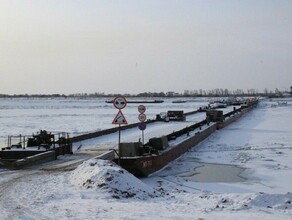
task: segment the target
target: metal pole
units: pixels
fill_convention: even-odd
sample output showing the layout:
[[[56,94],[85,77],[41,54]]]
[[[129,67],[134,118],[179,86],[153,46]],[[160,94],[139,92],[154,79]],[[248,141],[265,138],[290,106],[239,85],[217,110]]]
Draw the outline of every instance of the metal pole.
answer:
[[[142,145],[144,145],[144,130],[142,130]]]
[[[118,162],[120,166],[120,159],[121,155],[120,157],[121,154],[120,145],[121,133],[120,128],[120,123],[119,126],[119,130],[118,128],[119,134],[118,148],[119,153],[118,156]]]

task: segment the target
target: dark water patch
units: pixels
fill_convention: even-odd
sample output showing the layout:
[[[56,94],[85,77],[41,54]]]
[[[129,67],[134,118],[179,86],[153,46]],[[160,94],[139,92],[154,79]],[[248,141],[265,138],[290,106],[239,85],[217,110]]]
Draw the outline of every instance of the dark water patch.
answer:
[[[224,183],[228,183],[243,182],[247,180],[247,179],[242,176],[242,174],[246,169],[238,166],[232,165],[220,164],[204,163],[200,163],[200,166],[193,169],[192,171],[184,173],[181,173],[177,176],[181,177],[186,180],[194,182],[211,183],[219,182]]]

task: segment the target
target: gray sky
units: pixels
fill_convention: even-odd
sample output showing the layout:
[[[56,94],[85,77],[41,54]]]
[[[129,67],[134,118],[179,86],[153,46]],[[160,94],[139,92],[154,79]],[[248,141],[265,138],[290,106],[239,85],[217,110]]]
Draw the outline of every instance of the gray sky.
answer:
[[[201,89],[227,88],[231,90],[256,88],[261,91],[265,88],[282,90],[289,89],[292,83],[292,0],[99,0],[0,0],[0,78],[1,82],[0,93],[16,94],[21,93],[63,93],[67,94],[81,92],[129,93],[171,91],[182,92],[186,90]]]

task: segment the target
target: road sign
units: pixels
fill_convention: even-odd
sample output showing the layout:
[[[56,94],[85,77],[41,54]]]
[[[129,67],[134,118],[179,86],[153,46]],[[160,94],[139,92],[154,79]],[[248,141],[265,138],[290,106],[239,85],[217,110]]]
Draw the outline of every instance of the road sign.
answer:
[[[127,103],[127,101],[125,97],[123,96],[117,96],[113,101],[113,103],[114,107],[118,109],[122,109],[126,107]]]
[[[146,107],[143,105],[139,105],[138,108],[139,113],[143,114],[146,110]]]
[[[141,121],[138,125],[138,128],[143,131],[144,130],[146,129],[146,123],[142,122]]]
[[[123,113],[119,110],[119,111],[115,117],[112,123],[113,124],[128,124],[125,117],[124,117]]]
[[[144,122],[146,119],[146,115],[144,114],[139,114],[138,117],[139,121]]]

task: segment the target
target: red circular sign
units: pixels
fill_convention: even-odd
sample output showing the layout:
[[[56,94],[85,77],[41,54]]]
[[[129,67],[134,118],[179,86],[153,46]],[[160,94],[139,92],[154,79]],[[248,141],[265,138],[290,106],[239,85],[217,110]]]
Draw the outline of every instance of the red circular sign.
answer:
[[[113,101],[113,103],[114,107],[118,109],[122,109],[126,107],[127,103],[127,101],[125,97],[123,96],[117,96]]]
[[[144,122],[146,119],[146,115],[144,114],[140,114],[139,113],[138,118],[141,122]]]
[[[146,110],[146,107],[143,105],[139,105],[138,108],[139,113],[143,114]]]

